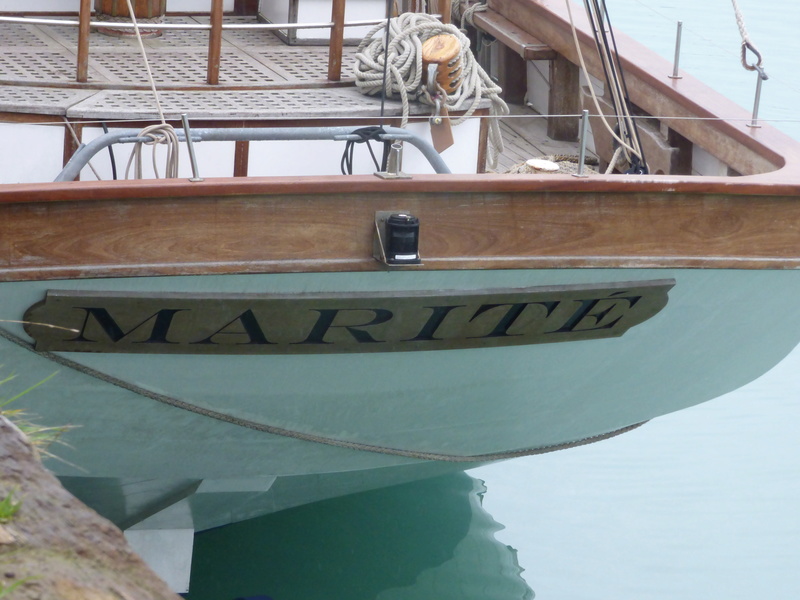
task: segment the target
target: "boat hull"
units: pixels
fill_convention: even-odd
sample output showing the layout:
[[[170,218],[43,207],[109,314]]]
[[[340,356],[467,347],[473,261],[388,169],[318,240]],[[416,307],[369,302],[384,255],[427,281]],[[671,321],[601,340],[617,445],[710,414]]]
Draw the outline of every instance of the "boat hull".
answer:
[[[51,468],[64,477],[137,480],[158,479],[168,488],[176,482],[250,480],[372,470],[445,461],[457,467],[592,441],[658,416],[720,396],[758,377],[785,356],[800,339],[799,273],[795,271],[564,269],[537,270],[241,275],[0,283],[6,314],[21,315],[51,290],[211,294],[220,289],[249,293],[370,293],[451,289],[466,291],[533,286],[608,284],[674,278],[665,308],[620,337],[500,347],[399,352],[351,352],[338,354],[220,355],[35,352],[21,324],[6,323],[2,348],[4,371],[20,374],[24,384],[33,384],[58,371],[57,376],[17,401],[48,425],[75,424],[55,451],[65,462],[52,461]]]

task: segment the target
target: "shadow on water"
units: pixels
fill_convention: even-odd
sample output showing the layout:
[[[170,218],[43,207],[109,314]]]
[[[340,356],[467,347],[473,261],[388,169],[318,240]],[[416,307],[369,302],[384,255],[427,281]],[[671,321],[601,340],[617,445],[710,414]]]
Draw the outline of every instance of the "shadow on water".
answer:
[[[415,598],[503,600],[528,600],[535,596],[521,577],[515,550],[495,540],[494,533],[503,528],[481,507],[483,484],[462,472],[440,477],[327,500],[196,534],[189,600],[231,600],[241,598],[355,600],[399,600]]]

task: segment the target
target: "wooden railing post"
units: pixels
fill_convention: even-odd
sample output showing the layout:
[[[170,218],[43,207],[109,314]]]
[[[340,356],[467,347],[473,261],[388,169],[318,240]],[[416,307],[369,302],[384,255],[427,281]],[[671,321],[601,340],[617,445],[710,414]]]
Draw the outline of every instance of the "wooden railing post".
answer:
[[[344,33],[345,7],[345,0],[333,0],[331,19],[333,26],[330,33],[328,76],[328,81],[339,81],[341,77],[342,60]]]
[[[76,80],[80,83],[84,83],[88,81],[88,67],[89,47],[91,8],[91,0],[81,0],[79,11],[79,25]]]
[[[208,61],[207,74],[207,83],[211,85],[219,85],[221,55],[223,9],[223,0],[212,0],[211,13],[211,27],[209,39]]]
[[[439,3],[441,16],[440,21],[445,24],[451,24],[451,0],[440,0]]]

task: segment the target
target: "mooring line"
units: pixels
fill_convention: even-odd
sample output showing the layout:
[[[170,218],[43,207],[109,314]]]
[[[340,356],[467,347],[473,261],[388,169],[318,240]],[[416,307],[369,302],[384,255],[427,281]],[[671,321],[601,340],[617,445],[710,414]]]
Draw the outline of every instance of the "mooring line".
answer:
[[[343,440],[296,431],[236,417],[217,411],[200,407],[182,400],[163,394],[157,393],[51,352],[36,350],[32,344],[1,327],[0,336],[26,350],[62,366],[160,403],[237,426],[275,435],[342,448],[423,460],[449,462],[486,462],[547,453],[585,445],[613,437],[640,427],[645,421],[621,428],[611,432],[585,438],[576,441],[520,450],[474,455],[455,455],[421,451],[405,450]]]

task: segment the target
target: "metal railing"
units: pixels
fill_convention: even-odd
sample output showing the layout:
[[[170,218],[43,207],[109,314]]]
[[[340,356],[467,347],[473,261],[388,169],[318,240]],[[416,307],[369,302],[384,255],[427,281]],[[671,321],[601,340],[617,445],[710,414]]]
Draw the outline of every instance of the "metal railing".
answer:
[[[355,133],[353,127],[340,126],[336,127],[276,128],[222,128],[194,129],[187,135],[186,131],[176,130],[176,134],[180,142],[187,141],[195,142],[210,141],[260,141],[305,140],[363,141],[364,138]],[[97,153],[113,144],[151,142],[152,138],[140,136],[138,130],[120,130],[105,134],[80,147],[71,158],[55,181],[71,181],[77,178],[81,171]],[[450,174],[450,170],[440,155],[428,141],[405,129],[385,126],[379,137],[381,141],[403,141],[414,145],[423,155],[438,174]],[[196,166],[192,165],[194,180],[200,181]]]

